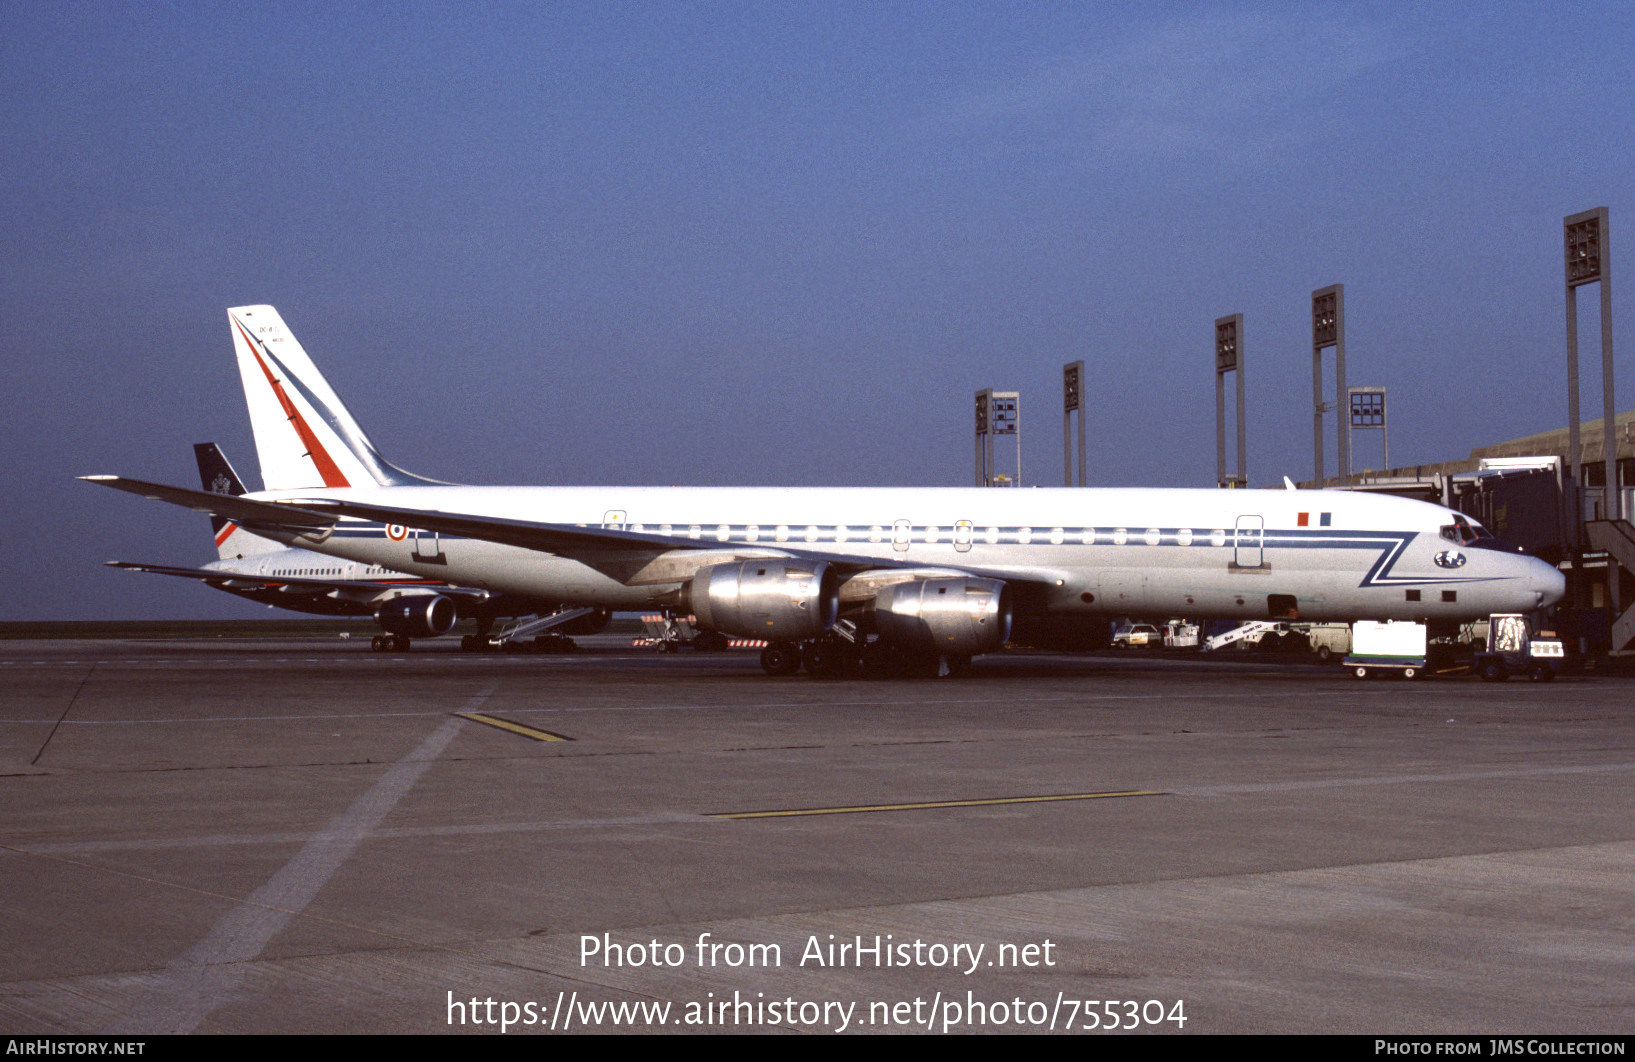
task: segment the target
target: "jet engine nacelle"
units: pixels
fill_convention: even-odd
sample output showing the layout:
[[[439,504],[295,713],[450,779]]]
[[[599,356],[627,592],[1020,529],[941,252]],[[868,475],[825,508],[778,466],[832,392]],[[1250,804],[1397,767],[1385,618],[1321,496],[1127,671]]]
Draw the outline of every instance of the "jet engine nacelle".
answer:
[[[800,640],[821,634],[835,624],[839,609],[839,578],[828,562],[767,559],[717,565],[698,570],[689,587],[689,606],[700,629],[773,641]]]
[[[409,638],[438,636],[448,633],[454,625],[457,618],[455,605],[448,597],[438,594],[420,594],[394,598],[382,604],[376,611],[376,620],[387,632]]]
[[[961,577],[916,580],[894,584],[881,589],[875,596],[875,625],[883,641],[910,649],[949,655],[970,655],[1000,649],[1009,638],[1012,620],[1011,590],[1003,581]]]

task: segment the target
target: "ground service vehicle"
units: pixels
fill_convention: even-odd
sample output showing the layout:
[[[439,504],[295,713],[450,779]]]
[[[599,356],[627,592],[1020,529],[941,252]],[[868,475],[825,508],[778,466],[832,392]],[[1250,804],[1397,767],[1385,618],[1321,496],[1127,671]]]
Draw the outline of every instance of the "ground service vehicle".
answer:
[[[1151,623],[1134,623],[1122,627],[1112,635],[1113,648],[1149,647],[1163,644],[1163,634]]]
[[[1552,637],[1536,637],[1527,616],[1519,614],[1495,614],[1490,618],[1487,649],[1475,655],[1474,668],[1484,681],[1502,681],[1512,675],[1525,675],[1532,681],[1551,682],[1564,661],[1564,647],[1559,639]]]
[[[1370,674],[1396,670],[1405,678],[1416,678],[1423,674],[1427,663],[1427,632],[1425,624],[1409,621],[1386,622],[1358,621],[1353,624],[1351,653],[1346,657],[1345,666],[1353,668],[1356,678],[1367,678]]]

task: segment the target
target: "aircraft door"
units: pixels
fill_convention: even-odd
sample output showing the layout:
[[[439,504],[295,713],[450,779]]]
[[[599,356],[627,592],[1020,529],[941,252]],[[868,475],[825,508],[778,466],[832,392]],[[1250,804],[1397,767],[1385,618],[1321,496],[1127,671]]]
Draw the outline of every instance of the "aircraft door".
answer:
[[[446,564],[448,559],[441,549],[438,533],[417,529],[414,533],[414,539],[411,560],[419,563]]]
[[[1244,515],[1237,518],[1234,541],[1234,566],[1241,568],[1261,568],[1264,563],[1264,518],[1258,515]]]

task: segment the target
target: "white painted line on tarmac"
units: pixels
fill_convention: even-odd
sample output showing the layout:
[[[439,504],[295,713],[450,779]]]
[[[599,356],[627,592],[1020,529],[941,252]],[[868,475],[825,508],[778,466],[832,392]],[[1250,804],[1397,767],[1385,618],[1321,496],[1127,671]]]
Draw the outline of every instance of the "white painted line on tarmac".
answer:
[[[138,1033],[181,1034],[192,1032],[219,1006],[229,1001],[247,973],[247,964],[257,958],[268,942],[310,903],[361,842],[401,800],[465,724],[459,716],[452,716],[410,753],[387,770],[374,785],[309,840],[289,862],[243,902],[221,918],[198,944],[169,964],[147,994],[133,1007],[131,1030]],[[492,685],[468,700],[462,711],[477,711],[493,692]]]

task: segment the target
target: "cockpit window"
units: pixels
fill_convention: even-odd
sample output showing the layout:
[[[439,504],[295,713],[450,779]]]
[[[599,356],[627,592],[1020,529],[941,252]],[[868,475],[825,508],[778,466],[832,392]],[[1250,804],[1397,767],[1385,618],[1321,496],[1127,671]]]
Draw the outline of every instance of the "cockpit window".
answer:
[[[1440,527],[1440,536],[1463,547],[1503,552],[1523,552],[1520,548],[1503,542],[1478,523],[1471,522],[1462,516],[1455,515],[1453,523]]]
[[[1453,523],[1442,527],[1440,531],[1441,537],[1461,545],[1470,546],[1482,539],[1490,539],[1494,537],[1478,524],[1471,523],[1462,516],[1455,515]]]

